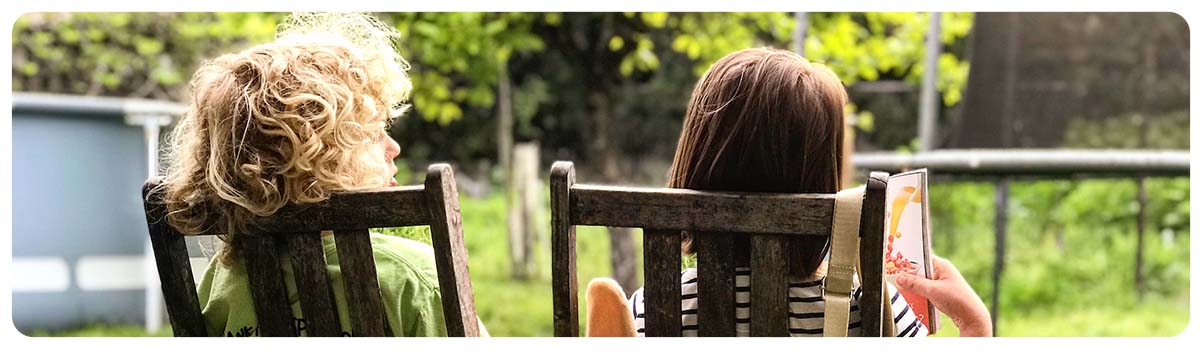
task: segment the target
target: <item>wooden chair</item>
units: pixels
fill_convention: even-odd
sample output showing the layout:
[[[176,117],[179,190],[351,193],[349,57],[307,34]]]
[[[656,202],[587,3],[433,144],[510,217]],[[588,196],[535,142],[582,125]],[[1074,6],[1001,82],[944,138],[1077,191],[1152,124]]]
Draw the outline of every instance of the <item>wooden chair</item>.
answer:
[[[693,244],[698,256],[698,331],[700,336],[735,336],[735,269],[732,249],[734,234],[750,234],[751,304],[751,336],[789,336],[787,262],[783,246],[788,235],[830,235],[835,198],[833,194],[787,194],[716,192],[655,188],[640,188],[576,184],[573,163],[560,161],[553,165],[550,176],[552,219],[552,276],[555,336],[578,337],[577,283],[575,265],[575,225],[640,227],[644,229],[645,322],[646,336],[682,336],[680,271],[681,261],[680,231],[711,231],[724,233],[693,234]],[[887,181],[887,173],[872,172],[867,182],[860,223],[862,294],[860,301],[863,335],[879,337],[881,333],[883,291],[884,209]]]
[[[262,231],[242,236],[246,243],[244,258],[260,334],[264,336],[294,336],[298,334],[287,298],[279,257],[281,253],[290,255],[308,335],[313,336],[342,336],[342,331],[333,297],[320,235],[323,230],[333,230],[349,307],[353,334],[357,336],[386,336],[384,304],[380,292],[368,228],[430,225],[447,330],[450,336],[478,336],[478,326],[462,231],[457,191],[451,167],[445,164],[434,164],[428,168],[425,184],[364,191],[334,193],[329,200],[317,203],[284,207],[264,223]],[[207,336],[183,236],[167,223],[160,191],[151,191],[160,183],[161,178],[151,178],[144,186],[143,195],[152,246],[170,320],[175,336]]]

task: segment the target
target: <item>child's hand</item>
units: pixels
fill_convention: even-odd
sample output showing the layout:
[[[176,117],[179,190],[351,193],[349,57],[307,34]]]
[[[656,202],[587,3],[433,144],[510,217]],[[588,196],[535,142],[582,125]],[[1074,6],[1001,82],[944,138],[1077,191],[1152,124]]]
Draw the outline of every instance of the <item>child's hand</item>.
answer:
[[[935,307],[950,317],[960,332],[960,336],[968,337],[975,336],[992,337],[992,326],[989,312],[979,297],[961,275],[955,266],[947,260],[933,256],[933,279],[926,279],[912,274],[902,274],[897,277],[896,282],[901,288],[929,299]]]

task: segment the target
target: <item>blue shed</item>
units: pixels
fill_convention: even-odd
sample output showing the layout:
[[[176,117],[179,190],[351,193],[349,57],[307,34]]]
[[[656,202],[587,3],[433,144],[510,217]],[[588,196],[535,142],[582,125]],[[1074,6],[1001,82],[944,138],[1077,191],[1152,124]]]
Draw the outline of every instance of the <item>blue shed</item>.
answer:
[[[152,330],[162,326],[164,319],[161,297],[152,258],[147,252],[147,231],[140,193],[141,184],[158,167],[160,131],[185,110],[183,105],[159,101],[46,94],[14,93],[12,115],[13,290],[12,299],[13,324],[22,332],[71,328],[93,323],[144,324]]]

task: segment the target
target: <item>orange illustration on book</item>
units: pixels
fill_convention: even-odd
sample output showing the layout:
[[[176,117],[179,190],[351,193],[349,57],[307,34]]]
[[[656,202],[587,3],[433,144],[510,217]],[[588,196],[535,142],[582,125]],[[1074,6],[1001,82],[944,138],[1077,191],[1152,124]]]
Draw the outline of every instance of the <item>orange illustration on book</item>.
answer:
[[[898,252],[894,251],[893,246],[894,240],[902,236],[903,233],[899,231],[899,223],[903,212],[909,203],[921,203],[923,195],[912,186],[906,186],[902,188],[902,193],[893,200],[888,234],[885,258],[885,274],[891,275],[902,273],[912,273],[917,271],[918,267],[915,262],[905,258],[902,252]]]

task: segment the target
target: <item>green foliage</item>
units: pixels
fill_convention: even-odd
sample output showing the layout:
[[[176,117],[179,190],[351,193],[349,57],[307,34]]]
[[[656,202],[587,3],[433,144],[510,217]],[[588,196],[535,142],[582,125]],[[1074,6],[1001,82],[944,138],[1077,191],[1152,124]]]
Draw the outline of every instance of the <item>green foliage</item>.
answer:
[[[1108,180],[1014,182],[1010,188],[1005,268],[1001,284],[1000,300],[1002,320],[1012,315],[1019,317],[1073,317],[1082,311],[1109,308],[1117,310],[1136,310],[1141,307],[1133,284],[1136,244],[1136,184],[1132,179]],[[945,183],[930,187],[934,252],[953,261],[986,303],[990,303],[993,292],[992,269],[994,258],[994,191],[989,183]],[[1186,300],[1189,281],[1189,236],[1181,233],[1190,231],[1188,188],[1188,179],[1147,179],[1148,196],[1144,275],[1146,283],[1144,300]],[[1091,330],[1081,328],[1072,333],[1059,330],[1057,335],[1092,335]],[[1042,335],[1044,330],[1029,327],[1028,332],[1007,334]],[[1078,319],[1064,322],[1083,326]]]
[[[201,61],[246,45],[263,42],[273,37],[280,14],[241,13],[31,13],[19,18],[14,25],[13,76],[15,90],[132,97],[151,97],[176,100],[183,100],[186,80]]]
[[[1072,118],[1070,123],[1065,129],[1064,146],[1071,148],[1109,148],[1132,149],[1187,149],[1190,141],[1190,135],[1187,126],[1189,122],[1187,109],[1174,112],[1145,116],[1135,114],[1114,116],[1098,120],[1086,118]],[[1148,119],[1150,123],[1146,128],[1145,146],[1139,144],[1139,131]]]
[[[810,60],[826,64],[849,85],[861,80],[878,80],[890,72],[896,72],[913,85],[919,84],[923,73],[924,37],[929,27],[929,15],[925,13],[885,13],[870,12],[866,13],[810,13],[810,27],[804,41],[805,55]],[[696,61],[694,72],[698,77],[715,61],[728,53],[749,47],[762,46],[790,47],[796,24],[790,13],[691,13],[671,15],[667,25],[676,31],[671,47]],[[967,63],[953,53],[943,52],[938,58],[939,74],[937,84],[939,90],[943,92],[945,105],[956,105],[960,100],[966,83]],[[950,44],[962,39],[969,33],[973,20],[971,13],[943,13],[942,19],[941,43]]]
[[[462,118],[464,107],[488,109],[495,103],[495,88],[501,71],[515,54],[534,52],[543,50],[543,42],[532,30],[532,26],[541,19],[537,13],[484,13],[474,12],[440,13],[386,13],[386,18],[403,36],[400,41],[401,54],[413,64],[412,76],[414,84],[413,101],[414,109],[425,118],[445,125]]]
[[[754,13],[738,12],[736,13],[694,13],[672,14],[667,21],[667,27],[674,31],[671,47],[674,51],[683,53],[695,62],[693,72],[696,77],[700,76],[718,59],[734,51],[753,47],[768,46],[787,48],[795,23],[790,14],[783,12],[764,12]]]
[[[905,81],[915,86],[919,84],[923,73],[924,37],[929,28],[929,13],[870,13],[832,13],[812,14],[810,33],[805,39],[805,52],[808,59],[829,65],[848,85],[860,80],[877,80],[889,73],[902,76]],[[969,65],[953,53],[943,52],[938,59],[938,72],[937,89],[943,93],[943,102],[950,107],[961,100]],[[969,33],[973,20],[971,13],[942,13],[941,42],[948,45],[962,39]]]

